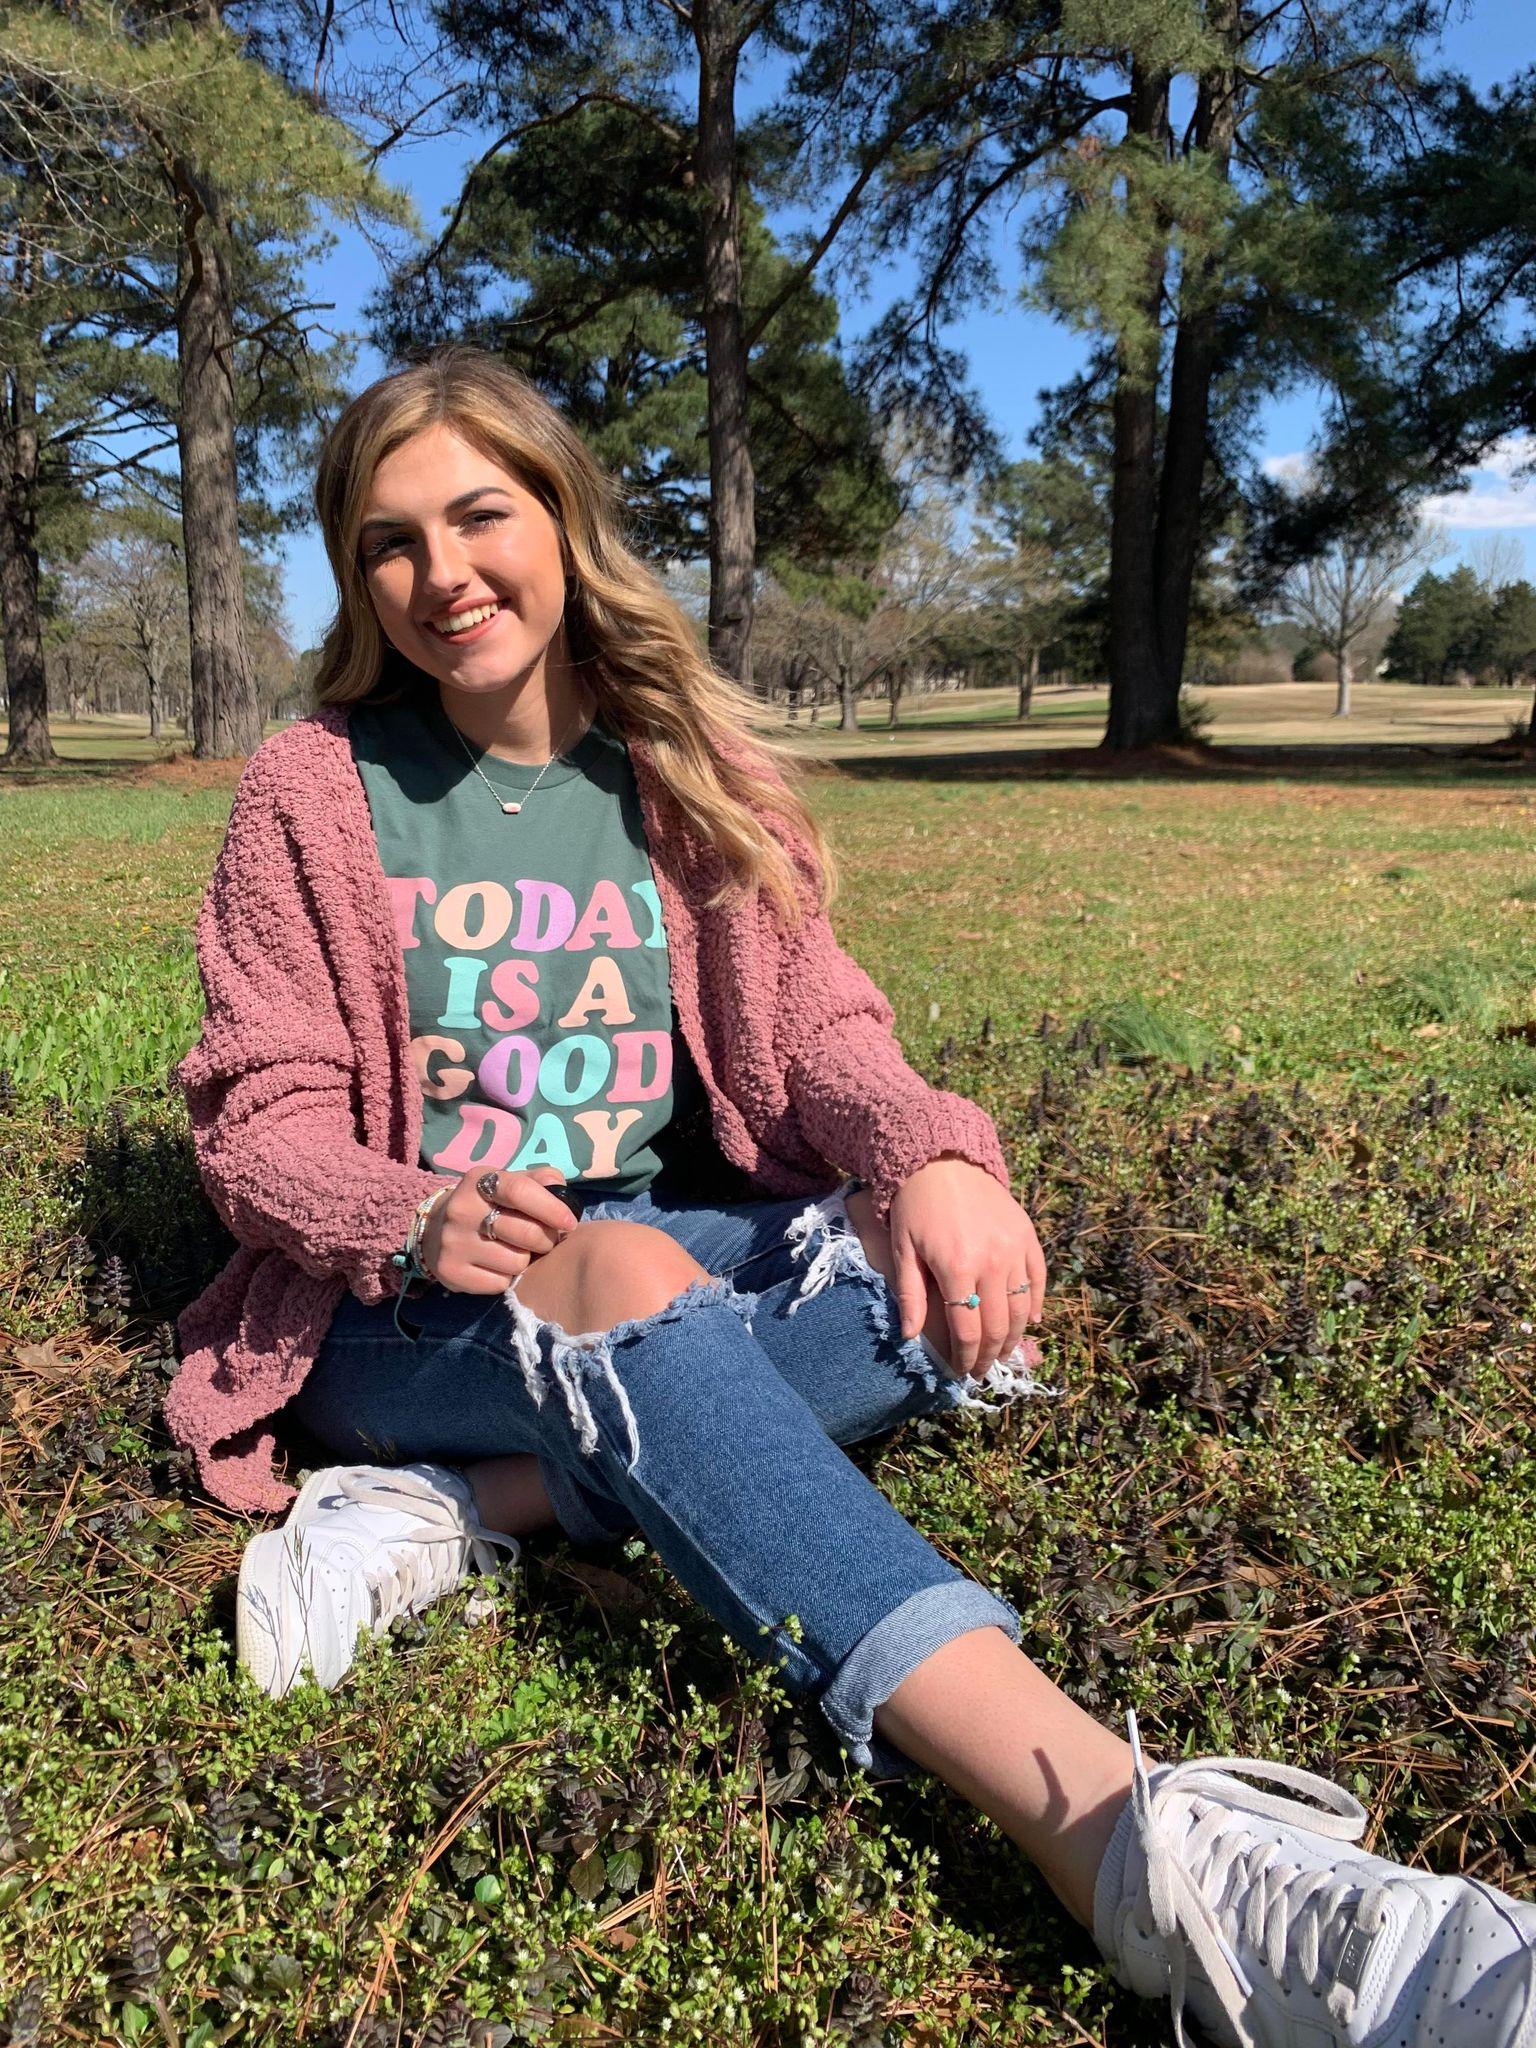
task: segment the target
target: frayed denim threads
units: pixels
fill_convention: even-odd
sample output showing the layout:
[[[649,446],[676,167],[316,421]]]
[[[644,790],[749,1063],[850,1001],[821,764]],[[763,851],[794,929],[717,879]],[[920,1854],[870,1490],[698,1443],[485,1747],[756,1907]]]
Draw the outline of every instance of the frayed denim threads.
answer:
[[[590,1376],[606,1382],[624,1419],[630,1442],[626,1469],[632,1472],[640,1456],[638,1426],[629,1397],[613,1365],[612,1347],[719,1302],[732,1307],[749,1330],[757,1296],[736,1292],[728,1279],[705,1277],[693,1282],[653,1315],[623,1320],[604,1331],[572,1334],[555,1321],[541,1318],[521,1301],[516,1291],[519,1274],[502,1296],[511,1314],[512,1345],[528,1395],[536,1409],[542,1408],[548,1390],[543,1378],[539,1339],[542,1331],[550,1340],[550,1371],[560,1389],[582,1454],[590,1458],[597,1448],[598,1431],[584,1382]]]
[[[789,1224],[784,1236],[794,1259],[810,1257],[802,1288],[785,1312],[789,1316],[845,1273],[869,1282],[869,1310],[871,1325],[877,1338],[890,1340],[898,1333],[892,1315],[894,1292],[870,1262],[848,1212],[846,1196],[861,1184],[851,1179],[830,1194],[809,1203]],[[948,1383],[954,1407],[995,1415],[1023,1398],[1051,1395],[1055,1390],[1042,1386],[1016,1352],[998,1358],[980,1379],[954,1373],[924,1333],[900,1345],[904,1363],[932,1389]],[[982,1390],[997,1397],[991,1401],[982,1398]]]

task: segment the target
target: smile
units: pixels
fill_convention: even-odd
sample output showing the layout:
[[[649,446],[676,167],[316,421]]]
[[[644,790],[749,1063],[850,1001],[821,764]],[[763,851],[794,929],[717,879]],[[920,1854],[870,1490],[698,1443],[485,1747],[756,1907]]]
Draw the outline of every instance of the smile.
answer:
[[[505,608],[501,600],[470,608],[441,620],[428,621],[430,628],[438,637],[460,639],[483,628]]]

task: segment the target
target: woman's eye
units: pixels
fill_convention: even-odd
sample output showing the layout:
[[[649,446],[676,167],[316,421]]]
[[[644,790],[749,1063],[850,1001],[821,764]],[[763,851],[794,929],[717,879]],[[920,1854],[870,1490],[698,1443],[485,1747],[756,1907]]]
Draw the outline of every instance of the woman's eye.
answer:
[[[405,543],[408,537],[403,534],[396,533],[387,535],[369,544],[365,551],[365,558],[371,561],[382,559],[386,555]]]
[[[499,511],[487,510],[473,514],[470,524],[477,526],[489,526],[499,523],[506,516]]]

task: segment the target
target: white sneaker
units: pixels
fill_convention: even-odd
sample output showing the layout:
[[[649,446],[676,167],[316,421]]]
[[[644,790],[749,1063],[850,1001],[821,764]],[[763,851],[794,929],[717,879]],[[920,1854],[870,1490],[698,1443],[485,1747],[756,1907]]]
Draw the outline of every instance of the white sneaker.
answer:
[[[1148,1997],[1172,1997],[1176,2039],[1185,2048],[1185,2002],[1212,2039],[1228,2048],[1528,2048],[1536,2041],[1536,1911],[1473,1879],[1434,1877],[1367,1854],[1357,1846],[1368,1816],[1353,1795],[1297,1767],[1220,1757],[1146,1771],[1132,1715],[1135,1784],[1096,1881],[1094,1938],[1124,1984]],[[1275,1782],[1320,1802],[1316,1807],[1244,1784],[1230,1772]]]
[[[420,1463],[396,1468],[337,1466],[316,1471],[307,1479],[281,1528],[255,1535],[244,1548],[237,1593],[237,1647],[239,1660],[260,1688],[274,1698],[286,1694],[306,1672],[325,1690],[336,1686],[354,1660],[358,1629],[380,1635],[399,1614],[421,1612],[459,1584],[472,1560],[483,1571],[494,1570],[493,1544],[519,1557],[517,1540],[482,1527],[467,1480],[444,1466]]]

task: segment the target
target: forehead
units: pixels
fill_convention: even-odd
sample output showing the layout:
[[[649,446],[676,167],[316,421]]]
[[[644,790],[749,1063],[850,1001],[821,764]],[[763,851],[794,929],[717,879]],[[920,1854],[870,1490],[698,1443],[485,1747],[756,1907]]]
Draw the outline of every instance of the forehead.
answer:
[[[382,459],[374,471],[367,494],[368,510],[409,497],[444,502],[474,488],[493,487],[515,494],[526,491],[514,473],[445,424],[437,424],[419,431]]]

